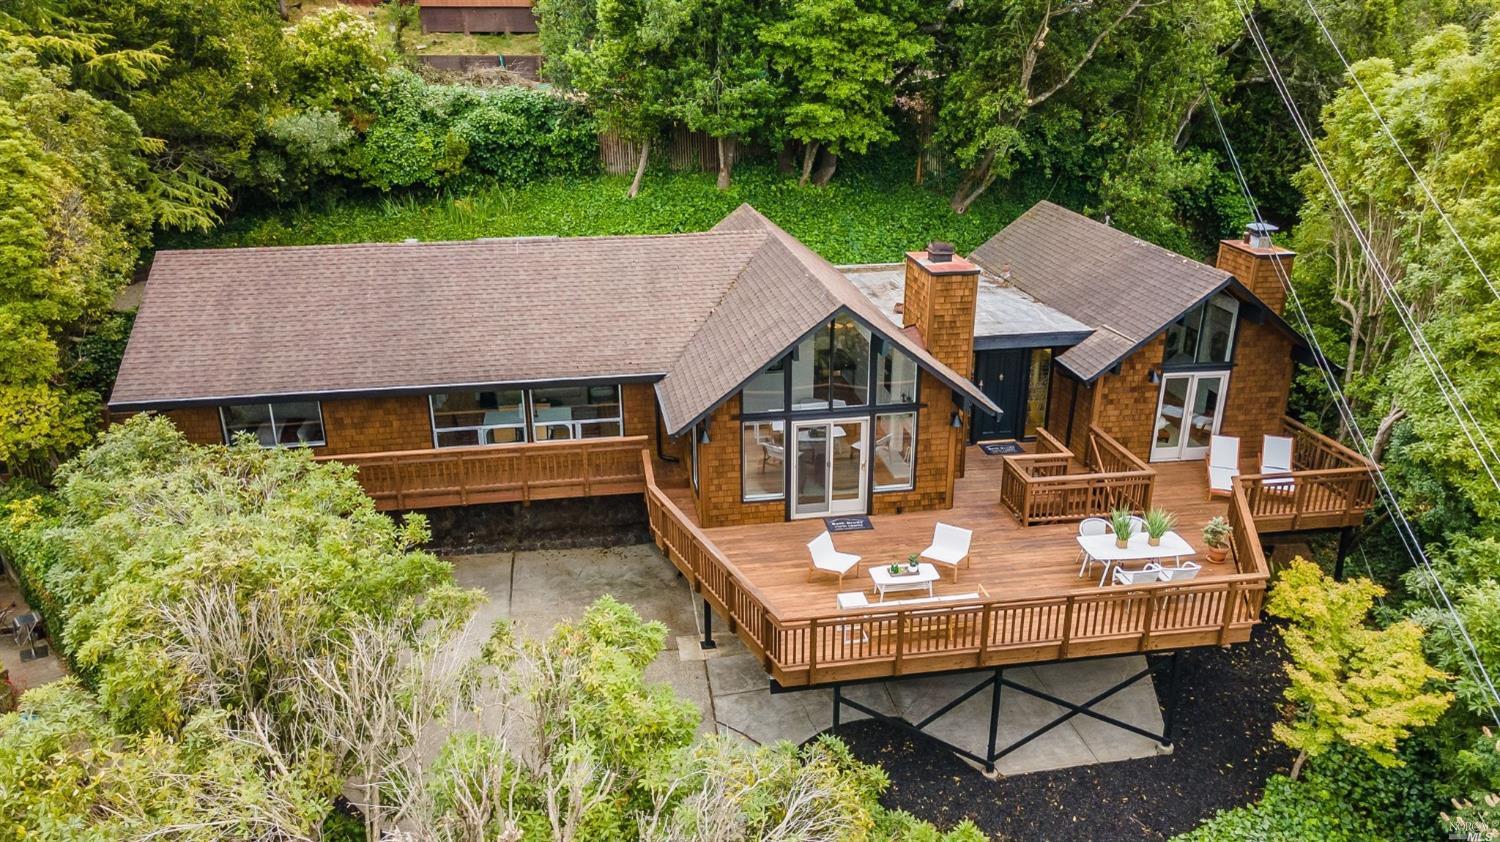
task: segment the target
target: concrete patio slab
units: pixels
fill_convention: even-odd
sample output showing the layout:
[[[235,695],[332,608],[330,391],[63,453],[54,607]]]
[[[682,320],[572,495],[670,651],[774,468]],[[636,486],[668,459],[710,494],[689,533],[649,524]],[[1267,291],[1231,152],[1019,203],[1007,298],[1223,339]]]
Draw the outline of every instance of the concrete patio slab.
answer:
[[[754,655],[719,623],[715,625],[718,649],[700,650],[702,604],[653,545],[599,549],[552,550],[453,557],[459,584],[484,589],[491,599],[481,610],[485,630],[494,618],[513,617],[528,634],[545,635],[555,623],[578,616],[589,604],[606,593],[634,606],[644,617],[668,625],[666,650],[647,669],[647,680],[666,682],[703,712],[700,733],[720,733],[763,744],[781,740],[802,743],[831,727],[833,695],[829,688],[771,694],[768,678]],[[1157,742],[1079,714],[998,761],[999,772],[1010,775],[1156,755]],[[981,671],[847,686],[843,695],[888,715],[916,723],[992,674]],[[1145,667],[1144,657],[1126,657],[1006,669],[1006,679],[1079,704]],[[991,695],[987,687],[928,726],[930,734],[979,755],[987,750]],[[1066,709],[1009,687],[1002,692],[998,747],[1006,746],[1064,714]],[[1153,732],[1161,731],[1162,720],[1153,685],[1147,678],[1099,704],[1099,711]],[[845,706],[839,717],[843,723],[863,719],[867,716]]]

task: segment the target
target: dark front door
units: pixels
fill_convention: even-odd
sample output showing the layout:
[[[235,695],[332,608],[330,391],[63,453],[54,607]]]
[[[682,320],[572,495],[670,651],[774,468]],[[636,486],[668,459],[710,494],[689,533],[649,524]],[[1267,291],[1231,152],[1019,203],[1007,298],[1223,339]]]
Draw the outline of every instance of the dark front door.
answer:
[[[974,416],[974,437],[978,440],[1019,438],[1023,434],[1025,387],[1029,349],[1016,350],[984,351],[976,353],[975,379],[981,390],[1004,411],[999,417],[983,410],[976,410]]]

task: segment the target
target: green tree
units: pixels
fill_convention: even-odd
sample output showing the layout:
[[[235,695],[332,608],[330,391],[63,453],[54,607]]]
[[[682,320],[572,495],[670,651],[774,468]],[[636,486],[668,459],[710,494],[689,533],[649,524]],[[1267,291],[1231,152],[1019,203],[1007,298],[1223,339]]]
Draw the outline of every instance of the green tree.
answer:
[[[930,38],[918,32],[912,20],[887,15],[876,5],[855,0],[793,0],[787,17],[761,29],[760,37],[787,93],[781,118],[784,135],[803,143],[803,162],[799,184],[808,183],[820,150],[831,156],[866,152],[870,146],[895,139],[888,110],[894,105],[893,82],[897,67],[920,59],[930,49]],[[825,168],[820,184],[832,177],[832,167]]]
[[[694,7],[677,63],[673,69],[676,97],[671,113],[692,130],[704,132],[715,139],[719,166],[717,185],[721,191],[728,189],[739,142],[764,130],[778,94],[760,50],[757,34],[770,4],[754,0],[699,0]]]
[[[1290,659],[1286,669],[1290,682],[1285,697],[1297,706],[1291,722],[1277,723],[1272,730],[1277,739],[1299,752],[1290,775],[1295,779],[1307,757],[1316,757],[1341,744],[1356,747],[1384,766],[1398,764],[1397,746],[1413,729],[1434,723],[1452,701],[1452,694],[1431,689],[1431,685],[1447,677],[1427,663],[1422,652],[1422,628],[1412,621],[1402,621],[1379,630],[1365,626],[1374,598],[1384,590],[1366,578],[1335,583],[1314,564],[1298,557],[1280,576],[1269,598],[1266,611],[1289,622],[1280,632]]]

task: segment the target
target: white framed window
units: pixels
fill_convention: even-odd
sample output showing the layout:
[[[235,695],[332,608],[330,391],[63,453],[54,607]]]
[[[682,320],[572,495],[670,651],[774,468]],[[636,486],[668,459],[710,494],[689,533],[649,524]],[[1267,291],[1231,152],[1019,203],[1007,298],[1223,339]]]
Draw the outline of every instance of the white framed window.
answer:
[[[538,441],[614,437],[623,435],[623,421],[619,386],[615,384],[539,388],[530,391],[530,398],[533,440]]]
[[[220,406],[219,411],[225,443],[232,443],[237,436],[247,434],[254,436],[262,447],[305,447],[322,446],[326,444],[320,401],[284,401]]]
[[[525,391],[520,389],[493,389],[491,390],[442,393],[429,395],[429,407],[435,447],[445,447],[521,443],[526,441],[526,422]]]

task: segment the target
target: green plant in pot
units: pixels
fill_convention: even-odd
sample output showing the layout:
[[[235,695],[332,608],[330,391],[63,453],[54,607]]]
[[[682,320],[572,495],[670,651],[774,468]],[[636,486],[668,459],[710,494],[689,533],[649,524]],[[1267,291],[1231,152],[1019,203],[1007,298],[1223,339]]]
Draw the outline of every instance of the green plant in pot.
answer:
[[[917,573],[919,566],[919,555],[914,553],[908,556],[907,567],[908,572],[913,573]]]
[[[1123,549],[1128,545],[1128,541],[1134,529],[1131,511],[1126,508],[1117,508],[1111,511],[1109,520],[1111,528],[1115,536],[1116,547]]]
[[[1209,561],[1213,563],[1223,563],[1227,556],[1229,539],[1231,528],[1227,520],[1221,516],[1216,516],[1210,520],[1203,530],[1203,539],[1208,548],[1206,554]]]
[[[1145,530],[1148,536],[1148,545],[1153,546],[1160,546],[1161,540],[1165,534],[1173,529],[1176,524],[1176,516],[1161,508],[1153,508],[1145,513]]]

